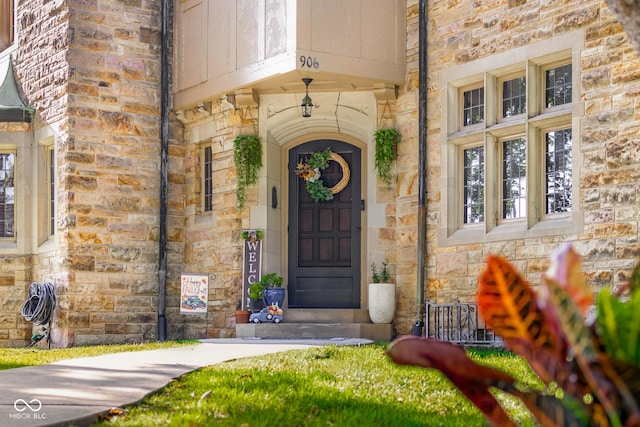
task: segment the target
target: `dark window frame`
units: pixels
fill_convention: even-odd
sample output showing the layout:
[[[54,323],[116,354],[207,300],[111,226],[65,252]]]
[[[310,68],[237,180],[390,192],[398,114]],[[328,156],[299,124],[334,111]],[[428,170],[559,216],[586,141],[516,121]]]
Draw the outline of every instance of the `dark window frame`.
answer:
[[[203,212],[211,212],[213,209],[213,154],[211,145],[207,145],[203,147],[202,160],[202,202]]]

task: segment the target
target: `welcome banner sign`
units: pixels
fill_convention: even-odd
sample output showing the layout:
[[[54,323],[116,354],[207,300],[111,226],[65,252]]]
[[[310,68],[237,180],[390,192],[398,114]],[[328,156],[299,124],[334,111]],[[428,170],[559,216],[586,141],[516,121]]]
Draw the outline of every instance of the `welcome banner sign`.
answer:
[[[248,289],[251,284],[258,282],[261,278],[261,264],[262,246],[261,233],[255,230],[250,230],[243,233],[245,237],[243,255],[243,295],[241,303],[242,309],[247,309],[249,296]]]

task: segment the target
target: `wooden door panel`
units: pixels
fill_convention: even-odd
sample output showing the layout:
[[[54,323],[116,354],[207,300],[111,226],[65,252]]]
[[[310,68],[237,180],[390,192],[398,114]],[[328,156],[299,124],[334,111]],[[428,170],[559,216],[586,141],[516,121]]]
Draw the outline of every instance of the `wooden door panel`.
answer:
[[[297,281],[296,298],[297,302],[296,307],[315,308],[354,308],[351,301],[353,292],[353,281],[352,277],[325,277],[313,276],[309,277],[303,276],[298,276]]]

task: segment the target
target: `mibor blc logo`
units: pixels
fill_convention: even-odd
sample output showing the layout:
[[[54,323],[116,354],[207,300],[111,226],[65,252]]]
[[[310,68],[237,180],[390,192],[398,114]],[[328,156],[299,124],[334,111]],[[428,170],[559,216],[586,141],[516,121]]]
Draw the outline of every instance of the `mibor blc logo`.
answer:
[[[42,420],[46,419],[46,413],[41,412],[43,406],[41,401],[35,398],[28,401],[24,399],[18,398],[14,403],[14,408],[16,412],[9,414],[9,419],[22,420]]]

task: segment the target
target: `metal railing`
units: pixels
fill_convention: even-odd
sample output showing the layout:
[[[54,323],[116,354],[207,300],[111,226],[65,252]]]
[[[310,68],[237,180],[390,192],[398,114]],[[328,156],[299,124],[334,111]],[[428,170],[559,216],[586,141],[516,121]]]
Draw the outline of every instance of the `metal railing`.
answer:
[[[496,336],[493,331],[485,326],[478,314],[477,304],[473,303],[462,303],[458,302],[450,304],[437,304],[429,301],[426,303],[425,324],[425,337],[451,342],[465,346],[479,346],[502,347],[503,343],[500,337]]]

